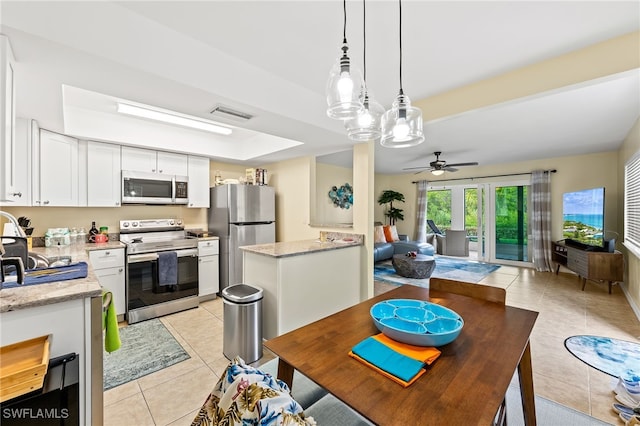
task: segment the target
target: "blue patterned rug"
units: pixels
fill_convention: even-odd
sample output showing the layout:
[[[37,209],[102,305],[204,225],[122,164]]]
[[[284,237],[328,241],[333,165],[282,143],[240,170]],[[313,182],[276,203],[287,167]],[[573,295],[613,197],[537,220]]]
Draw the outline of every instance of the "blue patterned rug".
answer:
[[[127,326],[119,329],[120,336],[122,344],[119,350],[109,353],[103,350],[103,365],[104,391],[139,378],[177,363],[190,358],[187,353],[166,328],[157,318]]]
[[[500,268],[500,265],[492,264],[481,262],[436,255],[436,268],[430,277],[433,277],[471,282],[477,283],[491,273]],[[386,282],[393,284],[399,285],[407,283],[423,287],[428,287],[429,279],[415,279],[402,277],[396,273],[390,260],[375,263],[374,268],[374,280]]]
[[[635,377],[640,377],[640,343],[636,343],[612,338],[588,335],[578,335],[569,337],[565,341],[565,346],[570,353],[583,362],[592,367],[613,377],[623,377],[631,380]]]

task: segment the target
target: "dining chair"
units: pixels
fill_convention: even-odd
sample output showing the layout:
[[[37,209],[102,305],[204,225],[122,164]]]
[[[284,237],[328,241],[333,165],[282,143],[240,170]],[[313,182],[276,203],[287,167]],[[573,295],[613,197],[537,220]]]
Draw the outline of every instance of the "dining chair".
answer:
[[[456,256],[469,257],[469,240],[466,230],[447,230],[444,235],[436,234],[437,242],[438,254],[449,256]]]
[[[430,289],[439,290],[471,297],[498,303],[505,305],[506,301],[506,290],[502,288],[480,284],[460,281],[433,277],[430,278],[429,287]]]
[[[506,289],[480,284],[432,277],[429,281],[429,289],[438,290],[470,297],[488,301],[498,303],[504,306],[506,303]],[[506,397],[502,402],[496,414],[496,418],[494,422],[494,426],[506,426],[507,422],[506,417]]]

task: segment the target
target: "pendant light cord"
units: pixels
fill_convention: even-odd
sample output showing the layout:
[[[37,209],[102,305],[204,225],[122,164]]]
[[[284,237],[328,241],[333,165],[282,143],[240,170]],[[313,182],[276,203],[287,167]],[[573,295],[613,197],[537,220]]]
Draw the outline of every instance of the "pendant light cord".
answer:
[[[347,43],[346,34],[346,26],[347,22],[346,9],[346,0],[343,0],[343,15],[344,19],[343,26],[343,43],[345,44]]]
[[[403,94],[402,79],[402,7],[401,0],[399,0],[399,52],[400,56],[399,65],[399,72],[400,94]]]
[[[365,84],[365,88],[366,86],[366,0],[363,0],[363,77]]]

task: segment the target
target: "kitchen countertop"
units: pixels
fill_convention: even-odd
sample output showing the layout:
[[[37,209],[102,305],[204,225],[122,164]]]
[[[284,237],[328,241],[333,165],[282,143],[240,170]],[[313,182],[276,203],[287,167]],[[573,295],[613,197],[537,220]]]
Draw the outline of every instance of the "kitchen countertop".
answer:
[[[89,251],[109,249],[124,248],[124,244],[117,241],[104,243],[94,244],[87,243],[81,246],[66,246],[59,249],[55,247],[34,247],[31,251],[48,257],[63,256],[71,256],[72,263],[83,261],[88,263],[88,275],[84,278],[10,288],[3,288],[0,292],[0,313],[57,303],[75,299],[102,296],[102,289],[94,273],[89,261]]]
[[[363,240],[359,238],[353,238],[353,241],[337,240],[322,242],[318,239],[305,240],[289,242],[281,242],[239,247],[244,251],[277,258],[295,256],[324,251],[341,249],[350,247],[363,245]]]

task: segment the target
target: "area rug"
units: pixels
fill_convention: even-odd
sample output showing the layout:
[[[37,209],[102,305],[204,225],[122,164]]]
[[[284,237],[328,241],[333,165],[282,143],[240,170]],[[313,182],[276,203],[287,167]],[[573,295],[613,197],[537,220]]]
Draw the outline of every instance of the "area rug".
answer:
[[[481,262],[435,255],[436,265],[431,277],[433,277],[477,283],[491,273],[500,268],[500,265],[492,264]],[[390,260],[375,263],[374,268],[374,280],[386,282],[393,284],[399,285],[407,283],[423,287],[428,287],[429,279],[415,279],[402,277],[395,272]]]
[[[120,349],[111,353],[103,352],[103,363],[104,391],[165,368],[182,361],[191,358],[166,328],[157,318],[124,327],[119,330],[122,344]]]
[[[631,378],[640,376],[640,343],[636,343],[607,337],[587,335],[579,335],[570,337],[565,340],[565,346],[570,353],[583,362],[592,367],[611,376],[616,377]]]

